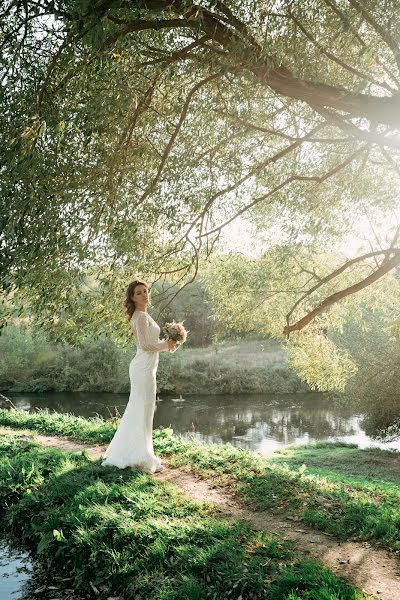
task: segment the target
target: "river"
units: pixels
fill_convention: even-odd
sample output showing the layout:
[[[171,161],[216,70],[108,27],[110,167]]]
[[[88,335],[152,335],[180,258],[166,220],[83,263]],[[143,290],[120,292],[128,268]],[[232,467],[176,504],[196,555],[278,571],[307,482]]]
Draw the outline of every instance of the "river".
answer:
[[[207,443],[230,443],[234,446],[264,453],[268,453],[288,445],[337,440],[356,443],[362,448],[370,446],[400,450],[400,440],[387,443],[375,440],[367,435],[363,427],[363,415],[354,411],[347,403],[334,401],[322,393],[301,394],[270,394],[223,396],[192,396],[185,398],[158,398],[154,419],[154,427],[171,427],[175,433],[185,437],[189,436]],[[66,392],[37,394],[15,393],[9,396],[18,409],[33,412],[36,407],[86,417],[101,416],[105,418],[116,413],[122,415],[129,397],[128,394],[116,394],[92,392]]]
[[[1,600],[13,600],[22,599],[25,595],[25,585],[30,579],[33,569],[29,552],[16,549],[8,545],[5,541],[0,539],[0,596]]]

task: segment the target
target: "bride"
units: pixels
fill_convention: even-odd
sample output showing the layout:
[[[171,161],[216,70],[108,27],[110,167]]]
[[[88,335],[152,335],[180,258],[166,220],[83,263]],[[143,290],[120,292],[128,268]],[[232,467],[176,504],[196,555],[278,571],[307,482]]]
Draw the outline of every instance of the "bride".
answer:
[[[152,430],[156,396],[156,373],[158,365],[160,351],[176,351],[176,342],[172,340],[158,341],[160,329],[157,324],[147,312],[147,307],[149,303],[148,286],[142,281],[134,280],[129,285],[126,291],[125,305],[126,313],[136,338],[137,351],[129,366],[130,387],[130,397],[124,413],[117,429],[103,457],[102,466],[115,466],[120,468],[131,467],[136,467],[146,472],[151,473],[163,470],[160,459],[154,453],[152,437]]]

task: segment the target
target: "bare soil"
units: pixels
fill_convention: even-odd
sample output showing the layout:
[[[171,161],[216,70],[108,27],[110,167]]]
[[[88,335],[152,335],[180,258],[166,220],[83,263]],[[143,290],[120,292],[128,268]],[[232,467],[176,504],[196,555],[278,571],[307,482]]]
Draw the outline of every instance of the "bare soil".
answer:
[[[384,600],[400,600],[400,561],[398,555],[384,549],[374,548],[367,542],[340,541],[330,534],[310,528],[299,522],[294,522],[265,511],[251,511],[242,506],[225,488],[216,486],[213,480],[203,478],[189,470],[169,466],[168,459],[163,459],[164,471],[152,475],[156,480],[169,482],[181,489],[186,495],[195,500],[213,503],[220,517],[226,520],[242,519],[252,524],[255,528],[280,535],[282,538],[293,541],[297,550],[311,558],[318,560],[335,573],[367,593]],[[0,434],[5,433],[23,436],[42,445],[68,451],[80,451],[85,450],[92,459],[100,458],[106,450],[107,445],[98,445],[92,446],[65,438],[40,435],[28,430],[17,430],[0,426]]]

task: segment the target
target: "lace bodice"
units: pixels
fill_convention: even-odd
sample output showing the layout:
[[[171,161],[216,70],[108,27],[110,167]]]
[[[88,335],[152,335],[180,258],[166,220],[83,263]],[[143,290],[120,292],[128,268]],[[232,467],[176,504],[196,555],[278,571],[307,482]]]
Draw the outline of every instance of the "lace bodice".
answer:
[[[160,328],[153,318],[147,313],[143,311],[135,310],[131,319],[131,325],[135,335],[137,348],[149,352],[158,352],[168,350],[167,340],[159,341]]]

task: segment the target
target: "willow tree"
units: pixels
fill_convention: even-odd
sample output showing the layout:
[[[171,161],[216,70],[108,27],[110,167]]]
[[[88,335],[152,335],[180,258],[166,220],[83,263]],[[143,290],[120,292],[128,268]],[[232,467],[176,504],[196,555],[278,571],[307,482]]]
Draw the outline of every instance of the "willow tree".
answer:
[[[196,3],[190,0],[4,1],[1,16],[2,80],[0,124],[5,142],[1,146],[2,287],[7,294],[15,287],[27,290],[38,311],[55,312],[66,300],[71,283],[94,263],[109,283],[116,274],[122,279],[133,269],[186,284],[196,276],[200,262],[217,250],[221,231],[241,216],[249,217],[262,231],[278,223],[290,243],[333,245],[362,214],[373,220],[397,211],[400,143],[400,22],[396,0],[300,0],[268,2],[261,0],[206,0]],[[334,304],[374,284],[400,265],[399,231],[394,226],[390,239],[368,239],[368,250],[302,285],[281,327],[287,333],[302,330]],[[336,277],[349,274],[344,288]]]

